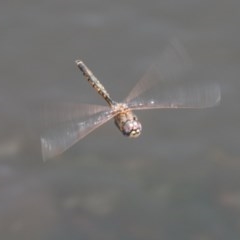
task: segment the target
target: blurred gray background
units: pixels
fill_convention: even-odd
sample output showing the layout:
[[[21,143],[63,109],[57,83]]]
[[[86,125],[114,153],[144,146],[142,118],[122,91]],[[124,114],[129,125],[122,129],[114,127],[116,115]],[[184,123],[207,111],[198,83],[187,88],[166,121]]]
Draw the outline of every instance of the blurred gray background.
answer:
[[[128,239],[203,240],[240,239],[240,113],[239,109],[240,93],[240,51],[239,42],[240,2],[236,0],[225,1],[221,0],[115,1],[80,0],[58,1],[18,1],[1,1],[0,6],[0,145],[0,233],[1,239],[96,239],[113,240]],[[203,72],[203,78],[218,81],[222,90],[222,100],[220,105],[214,108],[201,110],[158,110],[137,112],[144,128],[142,136],[134,140],[123,137],[115,127],[112,121],[92,133],[55,160],[42,163],[39,136],[41,129],[40,105],[52,101],[70,101],[100,104],[104,103],[83,79],[82,75],[75,65],[75,59],[82,58],[118,101],[124,98],[132,87],[138,81],[154,58],[159,55],[173,37],[179,39],[184,45],[196,64],[201,65]]]

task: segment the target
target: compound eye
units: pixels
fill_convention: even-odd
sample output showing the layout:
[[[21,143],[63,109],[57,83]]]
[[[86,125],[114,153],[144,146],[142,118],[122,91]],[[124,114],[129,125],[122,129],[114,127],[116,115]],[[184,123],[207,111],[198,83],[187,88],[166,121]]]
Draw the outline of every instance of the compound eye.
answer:
[[[123,134],[130,137],[137,137],[141,134],[142,128],[141,123],[137,121],[133,120],[135,121],[128,121],[124,124],[123,129]]]

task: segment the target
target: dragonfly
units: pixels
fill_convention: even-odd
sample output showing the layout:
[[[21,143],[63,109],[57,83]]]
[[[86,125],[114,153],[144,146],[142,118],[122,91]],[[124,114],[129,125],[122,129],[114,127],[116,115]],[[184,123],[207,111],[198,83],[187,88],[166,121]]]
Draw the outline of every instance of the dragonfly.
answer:
[[[220,86],[216,83],[204,82],[198,83],[188,78],[184,79],[184,73],[188,72],[192,67],[192,62],[185,50],[179,43],[171,43],[163,52],[158,60],[149,69],[131,91],[124,101],[120,102],[114,101],[106,89],[82,60],[76,60],[76,64],[85,78],[96,91],[106,102],[108,106],[85,104],[63,104],[60,108],[56,107],[52,113],[57,119],[58,123],[46,131],[41,137],[41,144],[43,160],[47,160],[61,154],[90,133],[111,119],[114,119],[115,124],[123,135],[132,138],[139,137],[142,131],[142,125],[138,118],[134,112],[136,110],[159,109],[198,108],[206,108],[214,106],[219,103],[221,96]],[[83,117],[87,118],[83,121],[79,120]]]

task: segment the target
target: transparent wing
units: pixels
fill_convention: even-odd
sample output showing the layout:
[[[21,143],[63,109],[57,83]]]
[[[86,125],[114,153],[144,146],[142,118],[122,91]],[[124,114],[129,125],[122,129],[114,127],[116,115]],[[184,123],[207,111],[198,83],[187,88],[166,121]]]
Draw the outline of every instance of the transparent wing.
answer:
[[[174,40],[165,50],[161,56],[157,61],[157,63],[153,65],[140,81],[135,86],[126,99],[127,105],[132,109],[138,110],[142,109],[165,108],[204,108],[213,106],[219,102],[221,97],[221,94],[219,85],[215,83],[205,82],[201,79],[197,79],[203,74],[198,72],[197,72],[185,50],[178,41]]]
[[[144,96],[136,98],[131,102],[127,104],[131,109],[136,110],[146,109],[177,108],[204,108],[211,107],[217,104],[220,100],[221,96],[220,87],[216,84],[212,83],[212,84],[208,83],[204,84],[191,84],[189,83],[185,86],[177,85],[166,86],[162,87],[157,93],[153,94],[154,97],[146,97]]]
[[[42,154],[44,160],[54,157],[62,153],[73,145],[78,141],[87,135],[95,129],[111,119],[114,115],[112,109],[107,111],[102,111],[97,113],[85,121],[72,120],[58,124],[56,127],[49,129],[46,133],[41,136],[41,140]]]
[[[68,103],[64,102],[66,103],[50,103],[46,104],[43,108],[41,119],[43,120],[44,127],[51,126],[51,125],[55,126],[58,123],[69,121],[76,119],[80,119],[84,117],[88,117],[95,114],[101,112],[110,110],[108,106],[94,105],[88,104],[70,103],[72,102]]]
[[[125,101],[129,102],[137,97],[146,91],[152,88],[157,84],[178,78],[186,72],[192,67],[192,63],[190,58],[186,52],[183,46],[175,39],[170,42],[170,44],[166,48],[161,55],[149,69],[139,82],[135,86],[131,91]]]

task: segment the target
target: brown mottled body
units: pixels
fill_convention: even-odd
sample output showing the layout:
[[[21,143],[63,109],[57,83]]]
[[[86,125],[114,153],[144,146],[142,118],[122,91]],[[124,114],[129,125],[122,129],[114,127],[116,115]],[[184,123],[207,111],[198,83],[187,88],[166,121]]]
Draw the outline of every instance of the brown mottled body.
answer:
[[[109,94],[102,84],[100,82],[93,74],[89,68],[85,65],[83,61],[79,60],[76,60],[76,63],[79,68],[82,72],[87,81],[91,84],[91,85],[106,101],[109,105],[110,106],[112,106],[114,103],[111,98]]]
[[[138,120],[136,115],[128,108],[126,104],[120,103],[118,103],[112,100],[109,94],[102,84],[100,82],[93,74],[89,68],[80,60],[76,60],[76,63],[86,79],[91,85],[106,101],[112,109],[113,111],[115,122],[116,125],[123,134],[124,135],[130,137],[138,137],[141,133],[142,128],[141,124]]]

